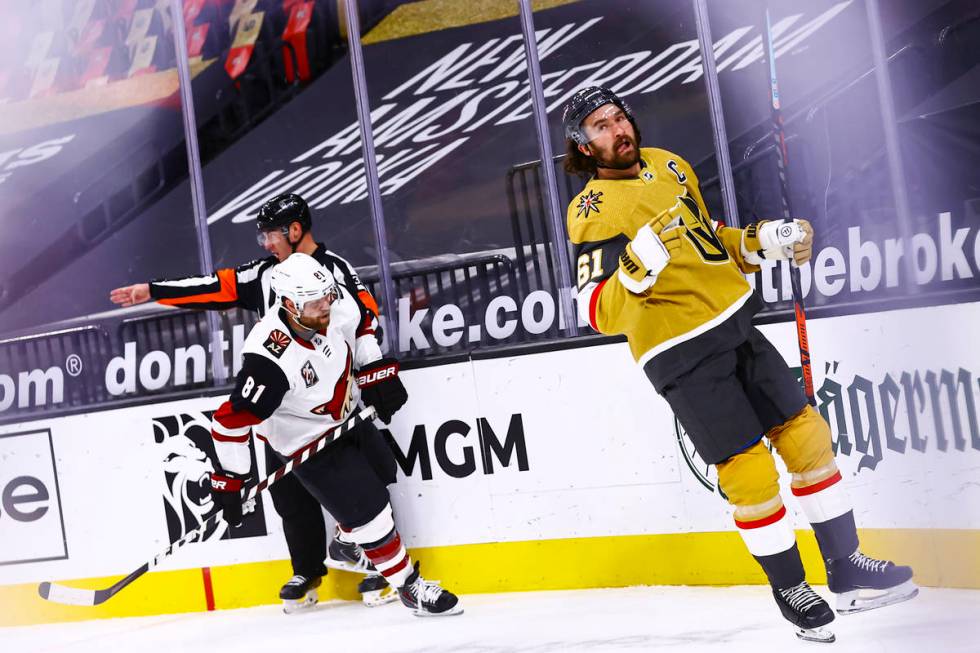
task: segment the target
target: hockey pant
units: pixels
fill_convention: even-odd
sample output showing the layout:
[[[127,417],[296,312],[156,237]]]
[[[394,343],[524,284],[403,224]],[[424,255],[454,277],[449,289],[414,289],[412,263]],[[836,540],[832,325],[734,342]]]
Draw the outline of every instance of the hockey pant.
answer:
[[[276,511],[282,519],[284,533],[294,573],[310,578],[322,576],[327,572],[323,562],[326,556],[327,542],[325,523],[320,502],[301,480],[301,468],[292,474],[288,474],[269,488]],[[357,459],[352,465],[353,476],[375,478],[371,512],[366,518],[373,517],[387,502],[386,485],[395,481],[395,463],[391,451],[380,432],[372,424],[365,424],[345,436],[346,442],[333,444],[329,449],[341,448],[335,452],[343,461],[353,457]],[[271,475],[286,459],[277,453],[266,443],[266,473]],[[336,513],[330,511],[336,520],[342,520]],[[311,459],[303,467],[314,464]],[[382,485],[380,492],[375,485]],[[349,512],[341,507],[343,513]]]

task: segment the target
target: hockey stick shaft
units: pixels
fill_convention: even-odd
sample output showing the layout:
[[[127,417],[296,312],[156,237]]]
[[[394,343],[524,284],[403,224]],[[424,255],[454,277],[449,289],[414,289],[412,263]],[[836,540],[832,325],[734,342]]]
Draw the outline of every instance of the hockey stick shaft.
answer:
[[[765,33],[770,80],[770,88],[772,131],[777,152],[777,163],[783,219],[792,219],[791,203],[787,175],[787,151],[783,120],[781,112],[776,70],[775,55],[773,44],[769,11],[767,7],[765,17]],[[806,314],[799,269],[791,260],[789,270],[803,381],[805,395],[810,405],[816,405],[814,391],[810,352],[807,331]]]
[[[164,550],[126,576],[107,588],[98,590],[91,590],[67,587],[52,582],[41,582],[38,587],[38,592],[41,597],[49,601],[66,604],[92,606],[101,604],[135,581],[185,545],[198,539],[211,527],[216,524],[223,513],[219,509],[199,526],[171,544]],[[321,451],[329,444],[335,441],[360,424],[375,417],[375,408],[369,406],[323,434],[291,455],[286,463],[271,474],[245,489],[242,501],[243,505],[254,498],[262,491],[278,481]]]

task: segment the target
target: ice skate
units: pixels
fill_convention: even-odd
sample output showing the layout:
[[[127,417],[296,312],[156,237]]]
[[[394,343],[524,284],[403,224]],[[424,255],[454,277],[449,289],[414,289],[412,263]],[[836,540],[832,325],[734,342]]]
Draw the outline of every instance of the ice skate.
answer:
[[[918,593],[918,588],[912,581],[912,569],[907,566],[899,566],[891,562],[868,557],[859,551],[855,551],[849,557],[836,560],[828,560],[826,564],[829,590],[838,595],[837,612],[842,615],[857,613],[894,604],[914,598]]]
[[[829,605],[804,581],[798,585],[784,589],[773,589],[773,594],[784,617],[796,626],[795,635],[802,640],[826,643],[834,642],[836,638],[832,632],[822,627],[834,620],[834,614]]]
[[[397,591],[392,588],[385,578],[379,574],[375,573],[366,576],[358,585],[358,591],[361,595],[363,604],[368,607],[375,607],[389,603],[398,600],[399,596]]]
[[[283,611],[287,614],[293,614],[316,605],[318,598],[317,587],[319,587],[322,581],[321,577],[310,578],[300,575],[295,575],[284,584],[280,591],[280,597],[283,601]]]
[[[325,563],[326,567],[362,574],[377,573],[373,564],[364,553],[362,548],[358,544],[341,541],[336,535],[329,544]]]
[[[461,614],[463,610],[454,594],[440,587],[437,581],[427,581],[420,576],[419,563],[416,561],[413,573],[398,591],[402,603],[413,611],[416,616],[447,616]]]

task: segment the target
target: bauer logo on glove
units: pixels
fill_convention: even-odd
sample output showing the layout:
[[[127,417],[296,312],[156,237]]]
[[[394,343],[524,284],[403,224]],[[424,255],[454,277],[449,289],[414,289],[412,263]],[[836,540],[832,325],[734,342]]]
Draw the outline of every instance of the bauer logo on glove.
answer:
[[[398,361],[392,358],[383,358],[361,368],[356,378],[357,383],[361,390],[361,395],[363,403],[376,409],[378,418],[387,425],[393,416],[407,401],[407,391],[398,375],[400,368]]]

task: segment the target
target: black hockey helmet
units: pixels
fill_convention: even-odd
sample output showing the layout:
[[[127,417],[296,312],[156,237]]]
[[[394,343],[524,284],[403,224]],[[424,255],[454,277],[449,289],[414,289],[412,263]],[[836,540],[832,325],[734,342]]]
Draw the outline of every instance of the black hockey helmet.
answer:
[[[312,223],[310,210],[304,199],[295,193],[283,193],[269,200],[260,208],[256,221],[257,229],[261,232],[269,231],[278,228],[287,228],[293,222],[299,222],[304,233],[311,229]]]
[[[601,106],[611,103],[620,108],[632,124],[635,130],[639,133],[633,114],[629,106],[607,87],[591,86],[579,90],[567,101],[563,109],[562,119],[565,137],[580,145],[587,145],[589,140],[580,125],[586,117]]]

